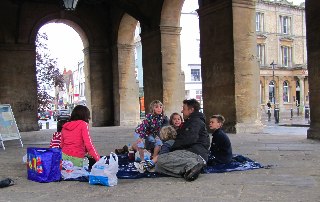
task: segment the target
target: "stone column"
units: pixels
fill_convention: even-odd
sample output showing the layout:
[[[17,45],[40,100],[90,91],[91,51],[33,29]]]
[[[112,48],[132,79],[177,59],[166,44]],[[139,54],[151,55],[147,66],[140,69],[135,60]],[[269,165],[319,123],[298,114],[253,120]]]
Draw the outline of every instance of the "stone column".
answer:
[[[301,113],[305,113],[303,111],[305,104],[305,84],[304,77],[298,77],[300,85],[300,106],[299,108]]]
[[[218,0],[216,1],[207,1],[203,2],[199,10],[201,50],[201,58],[203,81],[204,111],[207,117],[213,114],[220,113],[226,117],[225,129],[229,132],[235,132],[239,133],[246,132],[261,132],[262,126],[260,119],[259,100],[259,76],[260,74],[256,59],[256,49],[255,16],[255,0],[244,1],[240,0]]]
[[[276,102],[278,103],[279,113],[282,111],[283,111],[284,107],[283,96],[283,80],[278,77],[278,94]]]
[[[34,45],[18,44],[0,44],[0,67],[1,71],[0,76],[0,104],[10,104],[20,132],[39,130],[37,119],[37,96],[36,63],[36,54]]]
[[[109,126],[114,125],[114,117],[113,94],[113,80],[111,60],[110,53],[106,48],[100,47],[89,47],[84,49],[84,60],[85,82],[85,94],[87,102],[87,105],[91,112],[91,116],[92,126]]]
[[[184,82],[184,78],[181,71],[181,60],[180,39],[180,35],[181,27],[165,26],[160,26],[161,34],[161,42],[162,64],[163,90],[163,103],[165,107],[165,111],[168,116],[174,112],[180,112],[181,110],[182,101],[184,98],[184,93],[185,87]],[[183,81],[183,84],[180,82]]]
[[[154,100],[159,100],[163,102],[163,84],[162,67],[161,44],[161,37],[160,30],[150,31],[149,30],[145,31],[144,27],[142,27],[141,40],[142,45],[142,49],[143,77],[144,88],[145,102],[146,113],[149,113],[149,104]]]
[[[118,82],[118,90],[115,89],[114,94],[118,94],[119,98],[120,98],[118,107],[120,108],[119,113],[121,114],[115,114],[115,117],[119,117],[119,121],[121,126],[136,126],[140,122],[139,105],[139,91],[138,85],[136,81],[135,75],[134,50],[135,46],[133,45],[122,44],[118,44],[118,75],[114,75],[119,77],[117,78]]]
[[[320,20],[319,10],[320,4],[319,0],[307,0],[306,3],[306,14],[307,46],[308,68],[309,89],[310,97],[310,121],[311,119],[310,127],[307,132],[307,138],[314,139],[320,139],[320,104],[319,106],[320,100],[320,82],[319,78],[320,72],[320,62],[319,58],[320,52],[320,40],[319,36],[320,32],[320,26],[317,24]]]

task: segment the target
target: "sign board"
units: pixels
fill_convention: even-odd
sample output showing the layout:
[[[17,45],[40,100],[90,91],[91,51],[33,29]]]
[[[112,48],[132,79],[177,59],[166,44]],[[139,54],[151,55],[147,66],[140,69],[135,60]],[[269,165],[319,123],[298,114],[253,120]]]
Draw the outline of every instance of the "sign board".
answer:
[[[8,104],[0,104],[0,137],[1,145],[5,150],[4,141],[13,140],[19,139],[22,147],[23,147],[23,145],[19,131],[10,105]]]

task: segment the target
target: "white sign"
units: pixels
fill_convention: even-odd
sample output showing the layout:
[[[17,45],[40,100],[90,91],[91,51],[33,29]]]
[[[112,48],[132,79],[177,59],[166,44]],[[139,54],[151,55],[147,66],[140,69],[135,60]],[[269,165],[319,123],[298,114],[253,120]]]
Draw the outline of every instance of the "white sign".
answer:
[[[1,144],[4,150],[5,150],[4,141],[13,140],[19,139],[22,147],[23,147],[23,145],[19,131],[15,120],[13,114],[11,107],[9,104],[0,104],[0,138]]]

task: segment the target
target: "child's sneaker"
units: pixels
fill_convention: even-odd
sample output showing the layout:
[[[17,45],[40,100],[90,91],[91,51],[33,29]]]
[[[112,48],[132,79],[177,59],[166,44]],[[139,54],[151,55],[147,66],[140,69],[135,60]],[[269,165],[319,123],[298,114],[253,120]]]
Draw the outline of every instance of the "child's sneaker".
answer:
[[[144,163],[144,167],[148,170],[150,170],[150,169],[155,167],[155,163],[151,160],[146,160],[145,165]]]
[[[141,163],[134,162],[134,164],[136,168],[138,171],[138,172],[143,173],[146,171],[145,164],[145,162],[143,161],[139,162]]]

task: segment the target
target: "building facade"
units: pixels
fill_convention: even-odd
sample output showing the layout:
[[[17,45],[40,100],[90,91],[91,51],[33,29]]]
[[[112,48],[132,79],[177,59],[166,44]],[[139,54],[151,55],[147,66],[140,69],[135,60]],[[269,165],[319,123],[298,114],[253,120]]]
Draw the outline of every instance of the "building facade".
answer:
[[[262,109],[266,110],[268,101],[273,108],[275,106],[280,108],[280,112],[290,112],[291,108],[295,110],[299,109],[302,113],[304,107],[309,105],[309,96],[307,62],[305,13],[304,4],[298,5],[294,5],[286,0],[274,1],[258,0],[256,6],[256,16],[257,54],[258,68],[260,68],[260,102]],[[202,102],[202,81],[199,44],[200,40],[198,14],[194,11],[181,13],[181,25],[183,28],[181,32],[181,41],[182,67],[185,73],[185,95],[187,99],[191,98],[195,98]]]
[[[283,112],[288,112],[291,108],[294,109],[300,108],[301,112],[305,106],[309,107],[309,95],[307,63],[306,36],[305,11],[304,4],[299,5],[294,5],[286,0],[276,1],[269,1],[261,0],[257,2],[256,11],[257,54],[258,60],[258,64],[260,68],[260,102],[263,107],[269,102],[279,108]]]

